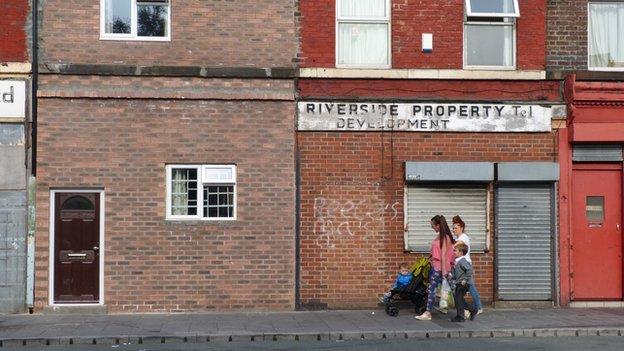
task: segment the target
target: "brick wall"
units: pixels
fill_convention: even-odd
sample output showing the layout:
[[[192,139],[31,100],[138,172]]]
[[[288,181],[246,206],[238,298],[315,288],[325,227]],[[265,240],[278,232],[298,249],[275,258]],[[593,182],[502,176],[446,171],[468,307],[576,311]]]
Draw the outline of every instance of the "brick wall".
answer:
[[[127,64],[183,66],[188,65],[217,66],[280,67],[292,66],[296,53],[294,17],[295,3],[289,0],[278,0],[204,1],[198,0],[172,1],[171,10],[171,42],[120,41],[100,40],[100,0],[48,0],[42,3],[43,13],[40,34],[42,42],[41,62],[52,62],[103,64]]]
[[[27,38],[26,33],[27,19],[30,8],[29,1],[21,0],[2,0],[0,3],[0,62],[24,62],[28,60]]]
[[[251,310],[288,310],[294,308],[294,107],[292,101],[235,101],[120,99],[70,99],[42,98],[39,103],[36,258],[36,310],[47,304],[48,280],[49,192],[51,188],[104,188],[106,201],[105,228],[105,302],[111,312],[146,311]],[[233,221],[212,222],[201,221],[165,221],[165,166],[169,163],[235,163],[237,167],[238,220]]]
[[[555,133],[419,133],[401,132],[389,133],[367,132],[352,133],[340,132],[299,132],[298,137],[301,159],[301,296],[304,306],[338,308],[374,306],[379,296],[388,288],[396,274],[398,264],[403,261],[411,262],[421,255],[403,253],[403,215],[404,161],[556,161],[557,149]],[[493,250],[486,254],[472,254],[477,272],[476,279],[482,299],[490,303],[494,296]]]
[[[464,0],[444,0],[432,2],[426,2],[418,0],[392,0],[391,20],[392,24],[392,68],[415,68],[462,69],[463,39]],[[335,0],[300,1],[301,15],[301,35],[302,67],[335,67]],[[546,0],[520,1],[520,18],[517,25],[517,69],[545,69],[545,40]],[[421,53],[421,33],[433,33],[433,53]]]
[[[377,99],[381,98],[388,99],[450,99],[472,101],[493,101],[491,99],[521,101],[540,101],[563,102],[560,87],[560,82],[554,81],[494,81],[472,80],[384,80],[362,79],[299,79],[297,85],[300,97],[309,98],[346,98],[359,99],[370,98]]]
[[[547,45],[547,65],[549,69],[574,70],[583,70],[587,68],[587,0],[548,0],[547,33],[546,41]]]

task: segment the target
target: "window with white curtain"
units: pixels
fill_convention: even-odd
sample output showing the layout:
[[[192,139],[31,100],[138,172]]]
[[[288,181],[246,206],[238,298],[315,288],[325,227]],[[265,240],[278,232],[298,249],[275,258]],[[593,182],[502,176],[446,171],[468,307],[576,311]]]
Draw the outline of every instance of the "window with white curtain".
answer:
[[[166,169],[167,177],[167,210],[166,217],[171,220],[184,219],[229,220],[236,219],[236,165],[168,165]]]
[[[336,17],[337,21],[336,36],[336,45],[337,67],[390,68],[390,0],[337,0]]]
[[[517,0],[465,0],[464,45],[464,68],[475,69],[515,69],[516,63],[515,55],[516,49],[516,18],[520,16]]]
[[[608,2],[603,3],[599,2],[592,2],[588,4],[588,65],[590,70],[599,70],[624,71],[624,2]]]
[[[170,40],[170,0],[100,0],[100,20],[101,24],[100,39],[121,40]]]

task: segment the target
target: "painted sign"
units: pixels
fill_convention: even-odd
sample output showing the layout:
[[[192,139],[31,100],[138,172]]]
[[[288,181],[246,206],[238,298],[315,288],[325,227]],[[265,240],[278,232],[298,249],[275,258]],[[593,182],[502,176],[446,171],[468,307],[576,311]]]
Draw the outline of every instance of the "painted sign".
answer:
[[[0,80],[0,118],[25,118],[26,96],[26,86],[25,81]]]
[[[422,131],[433,132],[437,131],[460,132],[550,132],[552,118],[566,118],[566,105],[501,104],[435,103],[369,103],[323,102],[298,102],[298,131],[381,131],[385,130],[402,131]]]

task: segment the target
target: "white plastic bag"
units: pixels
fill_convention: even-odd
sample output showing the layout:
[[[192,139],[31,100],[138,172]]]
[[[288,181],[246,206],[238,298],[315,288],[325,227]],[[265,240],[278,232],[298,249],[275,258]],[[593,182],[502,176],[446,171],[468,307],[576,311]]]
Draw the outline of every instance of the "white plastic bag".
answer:
[[[446,278],[444,278],[442,282],[442,284],[440,296],[440,308],[448,308],[448,298],[451,291],[450,285],[449,284]]]

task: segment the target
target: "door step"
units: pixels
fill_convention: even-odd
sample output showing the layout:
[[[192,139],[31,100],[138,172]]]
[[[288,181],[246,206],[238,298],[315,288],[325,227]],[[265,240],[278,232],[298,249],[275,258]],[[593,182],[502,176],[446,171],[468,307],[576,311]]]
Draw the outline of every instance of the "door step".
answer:
[[[574,301],[570,303],[570,307],[573,308],[624,308],[624,301]]]
[[[43,310],[43,314],[53,314],[60,315],[58,314],[77,315],[103,315],[107,314],[107,309],[106,305],[101,305],[90,305],[78,306],[74,305],[68,306],[63,306],[59,305],[53,306],[46,306]]]

